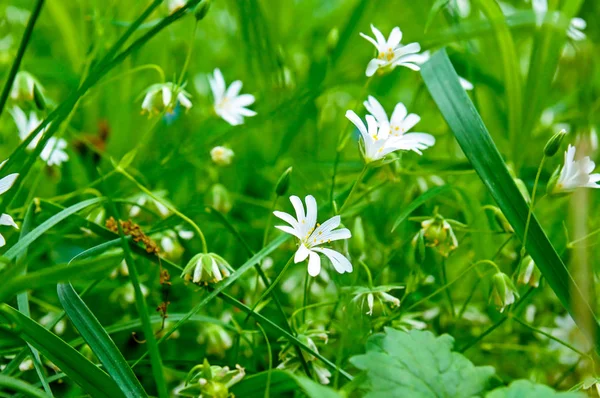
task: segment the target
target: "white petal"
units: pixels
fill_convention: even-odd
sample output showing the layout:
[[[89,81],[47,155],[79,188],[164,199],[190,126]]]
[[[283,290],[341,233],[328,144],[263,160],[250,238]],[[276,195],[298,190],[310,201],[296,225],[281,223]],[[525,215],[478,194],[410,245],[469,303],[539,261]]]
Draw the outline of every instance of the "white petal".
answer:
[[[342,228],[342,229],[335,230],[328,233],[327,234],[323,234],[321,239],[325,242],[330,242],[344,239],[348,239],[352,236],[350,231],[346,228]]]
[[[371,29],[373,33],[376,38],[378,44],[378,48],[385,46],[386,42],[386,41],[382,33],[372,24],[371,25]]]
[[[402,33],[399,27],[394,27],[388,39],[387,44],[387,45],[393,49],[394,48],[399,44],[402,38]]]
[[[360,33],[360,36],[364,38],[370,42],[377,48],[378,48],[378,45],[376,41],[371,37],[363,33]]]
[[[226,87],[224,78],[219,68],[216,68],[213,73],[214,78],[212,79],[209,78],[209,82],[212,91],[215,98],[220,100],[225,94]]]
[[[312,250],[325,254],[331,262],[335,269],[338,273],[342,274],[346,272],[352,272],[353,268],[349,260],[343,255],[337,251],[325,248],[316,248]]]
[[[377,70],[384,62],[381,60],[375,58],[370,61],[367,66],[366,72],[366,76],[369,77],[373,76]]]
[[[406,117],[407,113],[407,109],[405,105],[403,103],[399,102],[395,107],[391,117],[390,125],[391,124],[393,129],[393,127],[399,127]]]
[[[303,221],[305,221],[306,217],[304,210],[304,206],[301,200],[298,196],[292,195],[289,199],[293,206],[296,213],[296,218],[299,224],[302,224]]]
[[[245,107],[250,105],[254,103],[255,102],[255,98],[253,95],[249,94],[243,94],[239,96],[236,96],[238,97],[232,99],[232,105],[236,107]]]
[[[192,103],[188,97],[184,94],[183,93],[179,93],[177,97],[179,102],[184,108],[189,109],[192,107]]]
[[[288,226],[276,226],[274,227],[280,230],[296,237],[299,239],[303,239],[305,237],[301,235],[300,231]]]
[[[235,80],[237,81],[232,82],[230,86],[227,89],[225,93],[225,97],[230,98],[232,98],[237,97],[242,87],[242,82],[239,80]]]
[[[305,228],[304,232],[307,236],[308,231],[314,230],[316,224],[317,218],[317,206],[315,198],[311,195],[307,195],[305,198],[306,208],[306,223],[303,227]]]
[[[294,257],[294,262],[297,263],[304,261],[309,255],[310,254],[310,250],[303,244],[301,244],[297,250]]]
[[[12,173],[0,179],[0,195],[1,195],[10,189],[13,185],[19,175],[18,173]]]
[[[368,112],[375,117],[380,126],[383,124],[389,124],[388,118],[386,113],[383,107],[375,97],[369,96],[367,101],[363,103]]]
[[[287,213],[279,211],[274,211],[273,213],[275,216],[291,225],[294,229],[298,227],[298,221],[291,215]]]
[[[314,277],[318,275],[320,273],[321,267],[321,261],[319,255],[313,251],[309,252],[310,259],[309,257],[308,270],[309,275]]]
[[[0,247],[3,247],[6,243],[5,239],[1,233],[0,235]]]
[[[364,138],[369,135],[367,129],[365,125],[358,115],[353,111],[352,110],[348,110],[345,114],[346,118],[348,118],[356,127]]]
[[[401,127],[403,133],[407,132],[419,122],[421,118],[416,114],[409,114],[403,121],[400,126],[400,129]]]
[[[170,105],[171,105],[172,97],[172,92],[169,86],[164,85],[162,88],[162,97],[164,106],[167,107]]]
[[[1,215],[0,216],[0,225],[12,226],[17,229],[18,229],[18,227],[11,216],[7,214],[3,214]]]
[[[241,107],[237,109],[237,112],[241,115],[247,117],[251,117],[256,115],[258,113],[254,111],[246,108]]]
[[[315,230],[311,236],[313,236],[317,238],[321,235],[331,232],[331,231],[339,226],[341,222],[341,217],[338,215],[329,219],[322,224],[318,227]]]

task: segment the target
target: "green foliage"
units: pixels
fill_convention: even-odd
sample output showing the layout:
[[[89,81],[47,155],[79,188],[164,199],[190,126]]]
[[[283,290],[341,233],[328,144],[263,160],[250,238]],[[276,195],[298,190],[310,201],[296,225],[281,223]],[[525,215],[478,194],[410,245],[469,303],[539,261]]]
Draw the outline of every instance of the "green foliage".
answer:
[[[518,380],[511,383],[510,386],[498,388],[491,392],[485,395],[486,398],[550,398],[554,397],[571,398],[583,397],[586,395],[576,392],[557,392],[548,386],[537,384],[527,380]]]
[[[368,341],[366,354],[353,357],[351,361],[356,367],[366,372],[368,384],[366,397],[399,397],[410,396],[422,398],[429,397],[469,397],[479,395],[484,391],[495,370],[490,366],[477,367],[461,354],[451,351],[455,340],[448,335],[436,337],[430,332],[415,331],[405,332],[386,327],[384,334],[374,334]]]

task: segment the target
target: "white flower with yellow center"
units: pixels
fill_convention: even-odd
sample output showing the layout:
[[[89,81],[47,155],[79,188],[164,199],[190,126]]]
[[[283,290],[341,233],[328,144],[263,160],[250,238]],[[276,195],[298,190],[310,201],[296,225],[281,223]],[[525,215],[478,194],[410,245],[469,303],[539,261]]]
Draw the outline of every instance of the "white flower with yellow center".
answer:
[[[246,108],[255,102],[255,97],[250,94],[239,94],[242,87],[242,83],[239,79],[235,81],[227,88],[222,72],[218,68],[213,71],[213,76],[209,76],[209,83],[214,99],[214,108],[216,113],[227,122],[231,125],[241,125],[244,121],[244,117],[256,116],[256,112]]]
[[[591,174],[595,168],[595,163],[587,156],[575,161],[576,148],[570,144],[564,156],[564,165],[553,188],[551,189],[551,193],[555,194],[562,193],[568,193],[573,191],[578,188],[600,188],[600,174]]]
[[[8,191],[13,185],[17,178],[19,174],[17,173],[12,173],[0,179],[0,195],[1,195]],[[17,229],[19,228],[10,215],[6,214],[0,214],[0,225],[5,226],[11,226]],[[0,247],[4,246],[6,243],[5,239],[0,233]],[[6,162],[6,161],[0,163],[0,170]]]
[[[232,150],[226,147],[218,146],[213,148],[210,152],[211,158],[214,163],[219,166],[226,166],[231,164],[234,154]]]
[[[274,215],[289,224],[289,226],[275,226],[279,229],[298,238],[300,241],[299,247],[294,256],[294,262],[298,263],[308,259],[308,274],[314,277],[318,275],[321,269],[321,260],[318,253],[325,255],[330,261],[337,272],[341,274],[348,272],[352,272],[353,268],[349,260],[343,255],[335,250],[318,247],[324,244],[337,240],[350,239],[351,233],[347,228],[335,229],[340,226],[341,220],[340,216],[335,216],[326,221],[322,224],[317,224],[317,206],[315,198],[311,194],[305,197],[306,207],[306,213],[301,198],[291,195],[290,200],[296,212],[296,218],[286,212],[274,211]]]
[[[418,43],[411,43],[405,46],[401,45],[402,33],[399,27],[394,27],[391,32],[389,38],[386,40],[382,33],[376,27],[371,24],[371,29],[376,39],[360,32],[361,36],[373,44],[376,48],[378,52],[377,58],[372,59],[367,66],[366,73],[367,77],[373,76],[378,69],[392,69],[398,66],[403,66],[416,71],[420,70],[419,66],[415,61],[415,55],[422,49]]]
[[[142,104],[142,113],[147,113],[150,115],[160,114],[164,109],[168,113],[172,113],[177,102],[182,106],[188,110],[192,107],[192,103],[190,100],[191,95],[181,87],[177,87],[173,82],[150,85],[145,91],[145,95]]]

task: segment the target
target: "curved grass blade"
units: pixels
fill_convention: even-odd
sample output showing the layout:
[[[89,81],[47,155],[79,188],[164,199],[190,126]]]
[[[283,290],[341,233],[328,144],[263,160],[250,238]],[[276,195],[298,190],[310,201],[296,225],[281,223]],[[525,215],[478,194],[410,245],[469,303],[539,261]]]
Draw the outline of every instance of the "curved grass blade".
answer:
[[[406,220],[411,213],[423,204],[434,197],[451,189],[450,185],[444,185],[437,187],[431,188],[411,202],[408,206],[403,209],[396,219],[392,228],[390,232],[394,232],[397,227],[404,221]]]
[[[59,300],[69,318],[103,365],[106,371],[113,379],[125,395],[125,396],[134,398],[147,396],[142,386],[113,341],[97,319],[74,289],[70,283],[63,283],[58,285],[57,290]]]
[[[528,206],[518,189],[477,111],[460,84],[456,73],[445,51],[441,49],[422,67],[422,76],[433,98],[454,134],[463,151],[513,228],[517,236],[523,241],[528,213]],[[546,279],[563,306],[575,320],[579,327],[589,336],[599,336],[598,323],[586,297],[576,283],[551,243],[534,215],[532,215],[528,233],[526,249]],[[572,303],[582,304],[575,311]],[[594,345],[598,352],[598,344]]]
[[[123,393],[116,384],[108,375],[61,339],[30,319],[6,304],[0,304],[0,311],[8,321],[14,324],[14,334],[34,346],[46,357],[54,363],[75,382],[81,386],[87,393],[94,397],[103,397],[107,398],[122,397]]]
[[[29,384],[17,379],[4,375],[0,375],[0,390],[8,389],[13,391],[22,393],[28,396],[36,398],[47,398],[52,396],[46,394],[34,387]]]

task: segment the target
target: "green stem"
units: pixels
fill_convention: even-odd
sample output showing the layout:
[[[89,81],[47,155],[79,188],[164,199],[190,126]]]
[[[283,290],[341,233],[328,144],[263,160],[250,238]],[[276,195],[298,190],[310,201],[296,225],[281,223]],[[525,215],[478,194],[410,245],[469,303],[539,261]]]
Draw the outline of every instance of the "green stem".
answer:
[[[307,308],[308,304],[309,293],[310,283],[311,281],[310,276],[307,271],[305,276],[304,285],[304,287],[303,308]],[[302,322],[305,323],[306,321],[306,311],[303,311],[302,316]]]
[[[369,288],[370,287],[373,287],[373,283],[371,271],[367,265],[363,260],[359,259],[359,263],[364,269],[367,275]]]
[[[198,21],[196,19],[194,25],[194,26],[186,58],[177,83],[178,88],[183,82],[184,77],[187,70],[189,66],[189,64],[193,51],[195,40],[198,25]]]
[[[276,195],[276,196],[272,203],[269,213],[267,217],[267,221],[264,232],[263,237],[262,247],[264,248],[265,247],[268,240],[269,232],[271,227],[272,217],[279,198],[280,197]]]
[[[445,292],[449,303],[449,307],[451,314],[451,316],[453,319],[456,313],[454,303],[451,294],[450,289],[445,289]],[[441,274],[442,272],[442,283],[447,286],[448,278],[447,280],[446,258],[444,257],[442,261]]]
[[[204,235],[202,231],[197,224],[188,217],[179,211],[173,206],[169,203],[160,198],[155,195],[142,184],[139,182],[124,169],[119,166],[115,169],[137,186],[137,187],[154,200],[160,203],[172,212],[178,216],[192,226],[200,238],[202,243],[203,253],[207,253],[208,251],[206,240]]]
[[[566,342],[562,340],[557,338],[554,336],[525,322],[521,320],[515,316],[510,317],[518,323],[522,325],[536,333],[540,334],[554,341],[555,341],[571,350],[583,357],[586,357],[591,359],[589,355],[582,352]]]
[[[365,165],[354,183],[350,192],[343,203],[338,212],[338,214],[342,214],[347,204],[350,203],[350,200],[358,188],[358,187],[362,181],[368,169],[368,165]]]
[[[22,60],[33,32],[34,27],[41,12],[45,0],[37,0],[28,22],[16,55],[11,67],[1,94],[0,95],[0,117],[2,113],[10,93],[15,77],[18,72]]]
[[[267,297],[276,286],[279,282],[289,267],[290,267],[292,263],[293,265],[294,255],[292,255],[281,271],[277,276],[276,278],[260,297],[253,307],[252,308],[252,312],[254,312],[259,304]],[[250,315],[249,313],[248,318]]]
[[[269,398],[270,396],[271,373],[273,364],[272,363],[272,352],[270,343],[267,335],[262,326],[257,321],[256,325],[258,326],[262,333],[264,338],[267,345],[268,363],[267,380],[265,388],[265,393],[264,397]]]
[[[544,154],[538,168],[533,188],[531,202],[529,206],[524,235],[522,248],[520,254],[520,258],[524,257],[526,250],[526,245],[528,237],[529,226],[535,203],[535,198],[537,190],[539,180],[544,163],[546,158],[545,154]],[[518,267],[517,272],[518,274]]]

